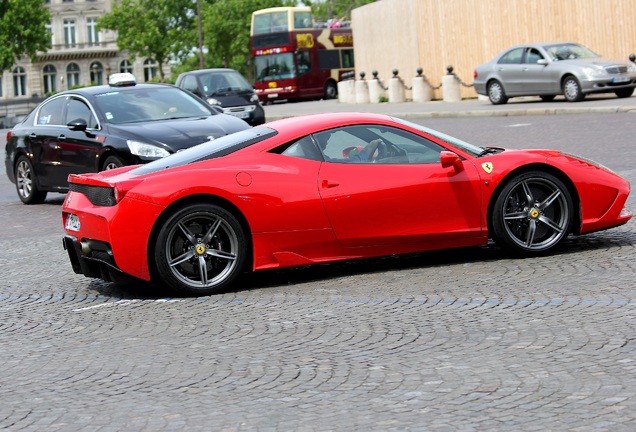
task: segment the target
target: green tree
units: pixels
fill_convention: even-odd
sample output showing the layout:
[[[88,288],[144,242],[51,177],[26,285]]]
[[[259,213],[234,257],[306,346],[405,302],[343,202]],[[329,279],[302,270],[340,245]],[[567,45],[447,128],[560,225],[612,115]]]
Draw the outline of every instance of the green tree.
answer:
[[[38,52],[47,51],[51,46],[51,35],[45,26],[51,22],[50,12],[44,5],[43,0],[0,0],[0,72],[11,68],[21,56],[28,56],[34,61]]]
[[[101,17],[98,21],[99,28],[114,30],[117,32],[117,44],[120,49],[127,50],[132,60],[138,56],[145,57],[156,61],[159,67],[159,75],[161,82],[165,81],[163,67],[173,59],[185,57],[194,45],[196,3],[191,0],[122,0],[113,6],[112,11]]]
[[[326,21],[332,18],[341,18],[346,17],[350,20],[351,10],[369,3],[376,1],[377,0],[324,0],[320,1],[316,0],[311,1],[307,0],[304,3],[311,6],[313,15],[317,21]]]
[[[251,62],[251,56],[249,40],[251,17],[253,11],[271,7],[286,6],[296,6],[296,0],[206,0],[201,7],[201,12],[203,24],[203,43],[206,49],[205,60],[206,67],[229,67],[237,70],[245,75],[250,79],[252,74],[249,66]]]

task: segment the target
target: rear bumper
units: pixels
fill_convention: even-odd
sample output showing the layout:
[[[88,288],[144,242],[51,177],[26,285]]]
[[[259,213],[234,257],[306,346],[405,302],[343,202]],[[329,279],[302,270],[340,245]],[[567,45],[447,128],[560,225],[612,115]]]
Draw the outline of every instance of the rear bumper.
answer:
[[[75,237],[66,234],[63,239],[63,247],[67,251],[73,271],[77,274],[82,274],[87,277],[92,278],[100,278],[107,281],[121,283],[130,282],[136,279],[126,274],[120,269],[117,266],[112,255],[112,251],[108,243],[87,240],[81,242]]]

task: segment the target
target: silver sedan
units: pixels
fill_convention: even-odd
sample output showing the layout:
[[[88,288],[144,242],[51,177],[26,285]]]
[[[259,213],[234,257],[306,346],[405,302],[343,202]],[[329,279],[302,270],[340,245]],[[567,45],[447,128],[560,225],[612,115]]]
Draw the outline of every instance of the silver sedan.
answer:
[[[630,97],[636,87],[636,64],[629,61],[604,59],[589,49],[579,44],[569,42],[565,43],[553,43],[519,45],[507,49],[487,63],[477,66],[474,75],[474,88],[479,95],[487,95],[493,104],[505,104],[510,97],[523,96],[539,96],[546,101],[552,100],[557,95],[564,95],[565,99],[571,102],[582,101],[588,93],[603,93],[612,92],[621,98]]]

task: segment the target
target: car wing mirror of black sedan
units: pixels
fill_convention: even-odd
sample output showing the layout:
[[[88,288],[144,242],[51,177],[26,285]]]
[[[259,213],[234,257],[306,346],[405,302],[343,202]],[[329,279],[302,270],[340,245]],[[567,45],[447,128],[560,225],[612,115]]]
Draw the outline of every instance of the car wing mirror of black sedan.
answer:
[[[71,122],[67,123],[67,126],[70,130],[75,131],[86,131],[86,130],[88,126],[86,120],[81,118],[77,118],[79,119],[72,120]]]
[[[463,170],[463,163],[460,157],[456,153],[448,151],[442,151],[440,154],[440,160],[442,167],[446,168],[450,167],[454,167],[455,172],[459,172]]]

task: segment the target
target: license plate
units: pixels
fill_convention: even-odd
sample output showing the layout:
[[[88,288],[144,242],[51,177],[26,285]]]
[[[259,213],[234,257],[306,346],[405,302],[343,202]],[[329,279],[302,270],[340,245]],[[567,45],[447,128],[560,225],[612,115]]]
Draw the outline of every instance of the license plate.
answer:
[[[73,214],[68,214],[70,215],[67,215],[65,226],[67,230],[74,231],[78,232],[80,229],[80,221],[78,216]]]
[[[249,113],[245,112],[227,112],[227,114],[243,119],[249,117]]]
[[[615,83],[620,83],[629,81],[631,79],[628,77],[613,77],[612,82]]]
[[[274,98],[278,97],[278,94],[276,93],[270,93],[272,94],[268,94],[268,98]]]

